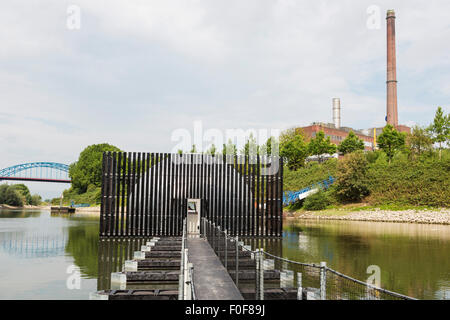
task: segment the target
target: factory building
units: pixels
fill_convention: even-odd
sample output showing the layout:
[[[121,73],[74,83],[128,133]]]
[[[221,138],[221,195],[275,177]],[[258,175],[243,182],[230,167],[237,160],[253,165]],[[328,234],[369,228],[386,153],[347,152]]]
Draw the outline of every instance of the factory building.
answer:
[[[319,131],[323,131],[326,137],[330,137],[331,142],[338,145],[345,139],[350,131],[353,131],[358,137],[364,141],[365,151],[374,150],[376,147],[376,137],[381,134],[383,128],[356,129],[341,126],[341,103],[339,98],[332,98],[332,105],[333,123],[315,122],[308,126],[301,128],[308,139],[314,138]],[[395,14],[394,10],[388,10],[386,18],[387,24],[387,69],[386,92],[386,114],[385,119],[387,123],[393,125],[399,132],[410,132],[410,127],[398,124],[397,93],[396,66],[395,31]]]

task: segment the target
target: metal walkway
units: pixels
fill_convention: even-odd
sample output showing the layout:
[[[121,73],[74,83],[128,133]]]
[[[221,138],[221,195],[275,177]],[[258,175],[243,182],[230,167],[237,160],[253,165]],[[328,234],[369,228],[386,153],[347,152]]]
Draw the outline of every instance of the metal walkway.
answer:
[[[189,262],[193,263],[194,268],[193,277],[193,281],[195,285],[195,291],[198,300],[243,300],[242,296],[235,284],[207,241],[200,238],[188,238],[187,242]]]

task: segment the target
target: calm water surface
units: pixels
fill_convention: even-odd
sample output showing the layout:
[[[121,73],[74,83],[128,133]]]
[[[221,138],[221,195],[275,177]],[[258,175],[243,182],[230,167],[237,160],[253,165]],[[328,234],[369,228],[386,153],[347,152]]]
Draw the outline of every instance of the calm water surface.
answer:
[[[268,240],[261,244],[269,251],[297,261],[314,262],[326,261],[332,268],[364,281],[368,276],[366,270],[369,265],[378,265],[381,269],[381,285],[388,289],[419,298],[434,299],[450,298],[450,226],[389,223],[338,221],[313,222],[303,221],[299,223],[286,223],[282,241]],[[88,299],[90,292],[108,288],[110,272],[120,270],[124,259],[130,256],[141,243],[117,243],[109,241],[99,243],[98,234],[99,225],[97,217],[56,216],[45,210],[0,210],[0,289],[0,299]],[[68,272],[74,266],[79,267],[81,274],[81,289],[68,289],[66,282],[70,276]],[[115,259],[120,252],[124,257]],[[255,246],[261,245],[255,242]]]

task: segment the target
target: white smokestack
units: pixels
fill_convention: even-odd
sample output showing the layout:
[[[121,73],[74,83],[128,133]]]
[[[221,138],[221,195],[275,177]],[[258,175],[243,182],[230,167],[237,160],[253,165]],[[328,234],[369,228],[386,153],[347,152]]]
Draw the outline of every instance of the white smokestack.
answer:
[[[340,108],[341,110],[340,103],[340,99],[338,98],[334,98],[332,99],[333,103],[333,122],[335,126],[335,128],[339,129],[341,125],[341,121]]]

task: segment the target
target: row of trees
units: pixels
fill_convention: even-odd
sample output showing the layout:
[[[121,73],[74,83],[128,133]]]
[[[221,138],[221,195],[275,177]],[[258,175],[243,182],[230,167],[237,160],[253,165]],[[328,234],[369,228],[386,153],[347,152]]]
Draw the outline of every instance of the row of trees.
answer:
[[[27,186],[23,184],[16,184],[12,185],[4,184],[0,186],[0,204],[5,204],[13,206],[18,206],[20,207],[24,205],[40,205],[42,201],[42,197],[36,194],[32,196]]]

